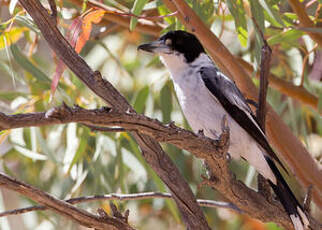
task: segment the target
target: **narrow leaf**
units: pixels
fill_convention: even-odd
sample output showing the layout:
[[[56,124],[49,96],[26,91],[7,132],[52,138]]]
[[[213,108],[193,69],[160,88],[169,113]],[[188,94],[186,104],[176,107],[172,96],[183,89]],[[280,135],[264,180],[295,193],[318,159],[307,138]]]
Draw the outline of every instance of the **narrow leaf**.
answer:
[[[37,80],[48,84],[49,87],[50,81],[50,80],[45,73],[44,73],[30,62],[28,58],[22,53],[16,45],[11,45],[11,51],[14,58],[17,63],[25,70],[34,76]]]
[[[260,5],[258,0],[250,0],[251,12],[252,16],[255,18],[256,22],[263,33],[265,32],[265,27],[264,23],[265,21],[263,9],[261,5]]]
[[[135,0],[133,7],[131,11],[134,15],[140,15],[144,7],[148,1],[149,0]],[[135,17],[131,17],[130,25],[130,29],[131,31],[135,29],[138,19]]]
[[[284,32],[278,34],[267,39],[268,44],[272,46],[273,45],[283,43],[289,43],[297,39],[303,35],[303,32],[297,30],[291,29]]]
[[[28,30],[27,29],[26,27],[13,27],[8,31],[3,32],[0,36],[0,49],[4,49],[6,46],[10,46],[12,44],[16,43],[22,36],[24,31]]]
[[[14,8],[15,10],[16,5],[18,2],[18,0],[11,0],[9,6],[9,13],[12,15],[14,12]]]
[[[160,96],[160,101],[162,113],[163,118],[163,122],[165,122],[167,123],[171,121],[172,103],[172,98],[171,89],[169,85],[170,84],[165,84],[163,88],[161,89]]]
[[[23,155],[34,160],[47,160],[47,156],[42,154],[40,154],[38,153],[25,148],[17,145],[15,145],[14,148],[16,150]]]
[[[147,100],[149,93],[149,87],[147,86],[145,87],[139,91],[139,92],[135,100],[134,107],[134,108],[137,112],[138,113],[143,113],[145,106],[145,104]]]
[[[248,34],[247,29],[247,24],[245,14],[245,12],[242,0],[227,0],[227,4],[230,12],[234,18],[234,20],[236,31],[238,35],[238,37],[242,46],[246,47],[247,45]]]
[[[279,14],[279,10],[276,9],[276,7],[278,6],[274,5],[274,1],[260,0],[259,1],[260,3],[264,9],[265,9],[269,16],[282,26],[285,27],[285,26]]]

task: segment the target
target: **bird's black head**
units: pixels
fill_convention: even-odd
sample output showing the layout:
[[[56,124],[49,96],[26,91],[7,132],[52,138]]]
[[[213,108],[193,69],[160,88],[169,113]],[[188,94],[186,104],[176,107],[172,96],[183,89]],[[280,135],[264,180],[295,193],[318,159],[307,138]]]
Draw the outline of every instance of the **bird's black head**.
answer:
[[[189,63],[195,60],[200,54],[205,52],[205,51],[198,39],[193,34],[180,30],[172,31],[167,33],[162,36],[156,41],[149,43],[140,45],[138,48],[146,51],[155,53],[164,54],[183,54],[187,62]]]

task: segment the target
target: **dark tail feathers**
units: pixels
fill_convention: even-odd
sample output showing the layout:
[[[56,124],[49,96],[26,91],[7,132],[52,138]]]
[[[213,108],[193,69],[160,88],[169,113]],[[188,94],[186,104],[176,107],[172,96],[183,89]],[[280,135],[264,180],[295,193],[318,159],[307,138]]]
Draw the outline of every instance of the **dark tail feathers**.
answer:
[[[274,162],[269,157],[265,157],[276,178],[277,182],[277,185],[274,184],[270,181],[269,181],[272,188],[282,204],[284,208],[289,215],[296,230],[304,230],[308,228],[309,223],[307,218],[304,212],[302,207],[297,200],[293,193],[284,179],[280,173]]]

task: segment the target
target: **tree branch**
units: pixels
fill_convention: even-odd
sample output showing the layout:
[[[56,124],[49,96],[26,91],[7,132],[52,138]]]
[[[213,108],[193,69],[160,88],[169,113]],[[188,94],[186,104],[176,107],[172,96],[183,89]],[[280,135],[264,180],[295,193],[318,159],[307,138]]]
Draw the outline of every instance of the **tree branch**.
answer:
[[[274,111],[271,106],[268,105],[266,123],[267,135],[271,143],[276,150],[280,159],[287,164],[291,171],[299,180],[304,188],[304,189],[313,184],[313,199],[320,208],[322,207],[322,179],[322,171],[318,168],[317,164],[309,153],[304,147],[302,143],[298,140],[287,126]],[[228,50],[210,30],[206,26],[191,8],[182,0],[162,0],[171,11],[178,11],[177,16],[180,20],[190,31],[194,32],[208,51],[210,55],[223,72],[233,79],[244,94],[246,98],[256,100],[258,97],[257,89],[245,71],[245,69],[240,66],[239,63]]]
[[[314,28],[315,26],[312,20],[310,19],[305,10],[305,6],[298,0],[288,0],[289,5],[291,6],[294,12],[298,17],[301,26],[304,27]],[[312,39],[317,43],[318,43],[321,48],[322,46],[322,38],[321,34],[312,32],[307,32]]]
[[[99,71],[93,72],[87,64],[74,50],[55,25],[50,20],[46,9],[42,6],[38,0],[19,0],[20,3],[31,16],[49,45],[61,60],[74,72],[76,76],[94,92],[98,96],[113,107],[113,109],[120,111],[130,111],[136,113],[123,96],[107,81],[103,79]],[[134,132],[131,133],[139,145],[143,156],[147,162],[169,188],[177,205],[184,222],[188,229],[210,229],[207,223],[206,219],[193,194],[188,184],[175,165],[157,142],[145,135]]]
[[[311,107],[317,111],[318,109],[318,98],[314,95],[309,92],[303,87],[297,86],[291,83],[286,81],[279,78],[273,74],[270,73],[268,77],[269,83],[271,87],[279,91],[284,94],[297,100],[303,104]],[[248,75],[252,75],[254,71],[253,67],[247,62],[241,58],[237,57],[236,58],[239,63],[245,70],[248,74]],[[258,72],[255,77],[259,78],[260,74]]]
[[[163,28],[160,25],[147,20],[141,20],[143,19],[139,20],[134,30],[140,32],[152,35],[156,37],[158,37]],[[126,29],[128,29],[130,24],[130,17],[126,17],[118,14],[112,13],[108,13],[103,16],[103,20],[99,23],[104,24],[108,22],[113,22],[125,28]],[[111,8],[99,2],[91,0],[87,1],[87,6],[99,8],[107,11],[111,11]],[[83,4],[83,0],[69,0],[80,7]],[[116,11],[116,9],[112,9],[112,11]]]
[[[11,178],[0,172],[0,186],[17,192],[39,203],[60,214],[67,217],[72,220],[84,226],[97,229],[108,229],[115,230],[119,229],[124,230],[134,230],[133,228],[119,219],[114,217],[109,216],[103,219],[96,215],[94,215],[82,209],[77,208],[66,202],[55,198],[47,193],[44,192],[27,184]]]
[[[33,126],[38,126],[76,122],[92,126],[107,127],[119,127],[132,130],[137,130],[140,136],[144,135],[148,135],[160,142],[166,142],[174,145],[182,149],[189,151],[196,156],[205,160],[209,166],[211,177],[206,183],[217,190],[223,195],[232,203],[238,207],[242,212],[265,222],[275,222],[287,229],[292,229],[291,221],[280,204],[268,202],[263,195],[254,191],[235,179],[229,170],[226,158],[227,146],[229,135],[227,137],[227,130],[224,126],[224,131],[220,139],[214,140],[198,134],[176,127],[173,123],[165,125],[158,121],[139,114],[128,112],[120,112],[107,108],[87,110],[77,106],[72,109],[65,105],[42,113],[6,115],[0,112],[0,130],[6,129]],[[158,159],[162,162],[164,160]]]
[[[76,204],[81,203],[97,201],[117,200],[121,201],[136,200],[150,199],[155,198],[171,199],[173,198],[170,193],[152,192],[142,192],[144,193],[124,194],[114,194],[102,195],[86,196],[68,199],[64,201],[71,204]],[[198,199],[197,201],[199,205],[203,207],[216,208],[220,207],[221,208],[226,208],[239,213],[240,211],[236,206],[232,204],[227,202],[208,200]],[[11,210],[0,213],[0,217],[12,215],[16,215],[25,213],[33,211],[39,211],[48,210],[49,208],[45,206],[41,205],[35,205],[29,207]]]

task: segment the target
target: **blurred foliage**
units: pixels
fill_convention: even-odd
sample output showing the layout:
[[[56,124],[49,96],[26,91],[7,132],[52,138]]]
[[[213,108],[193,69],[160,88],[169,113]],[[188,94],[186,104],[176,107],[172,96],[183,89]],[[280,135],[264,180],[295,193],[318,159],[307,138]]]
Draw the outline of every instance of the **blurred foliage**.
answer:
[[[167,191],[166,187],[158,177],[145,162],[135,141],[129,133],[94,133],[83,125],[73,124],[9,130],[0,132],[0,167],[4,172],[63,199],[85,195],[104,194],[119,192],[124,193],[134,193],[148,191]],[[319,104],[322,105],[321,71],[314,75],[313,68],[321,68],[321,52],[305,31],[297,29],[298,20],[286,1],[270,0],[225,0],[187,0],[201,18],[234,54],[243,57],[257,68],[260,58],[260,49],[262,42],[251,18],[253,16],[273,49],[272,66],[271,71],[279,77],[298,85],[303,78],[303,87],[319,97]],[[0,111],[10,114],[43,111],[65,102],[70,105],[77,104],[86,108],[96,108],[105,105],[102,101],[83,85],[73,73],[66,69],[60,81],[54,98],[50,102],[50,85],[58,61],[56,55],[50,50],[30,17],[13,1],[3,1],[0,10]],[[98,70],[127,98],[137,111],[165,122],[175,121],[177,125],[189,128],[181,112],[168,74],[157,58],[136,52],[137,45],[145,41],[155,39],[153,36],[136,32],[137,20],[133,16],[127,29],[113,22],[105,21],[94,26],[91,37],[80,54],[94,70]],[[303,142],[318,161],[322,162],[322,122],[318,112],[302,105],[296,101],[281,94],[277,90],[269,89],[268,101]],[[130,209],[130,222],[140,229],[183,229],[174,201],[158,199],[148,200],[115,202],[121,210]],[[165,144],[164,149],[171,157],[183,174],[198,198],[221,200],[221,196],[211,189],[198,187],[201,181],[200,175],[204,173],[201,160],[197,159],[187,152]],[[20,229],[79,229],[76,225],[50,212],[38,212],[9,219],[9,224],[0,221],[0,229],[13,229],[14,221],[21,223]],[[209,224],[217,229],[266,229],[273,230],[278,228],[273,224],[262,224],[245,216],[239,216],[227,210],[204,208]],[[151,1],[143,0],[102,0],[103,4],[127,12],[131,9],[134,14],[151,16],[166,15],[171,13],[160,0]],[[89,8],[87,1],[76,1],[62,0],[58,2],[59,30],[66,35],[73,21]],[[158,17],[155,22],[164,27],[163,33],[169,30],[185,28],[175,17]],[[0,202],[0,210],[8,209],[8,205],[13,199],[19,207],[33,204],[32,201],[14,196]],[[232,162],[231,167],[242,181],[247,177],[248,167],[244,162]],[[109,211],[107,202],[82,204],[78,206],[94,211],[100,206]],[[314,2],[306,8],[313,21],[320,22],[321,18],[314,17],[319,1]],[[256,177],[247,178],[251,186],[256,187]],[[1,191],[3,197],[8,197],[7,191]],[[258,79],[253,81],[258,85]]]

